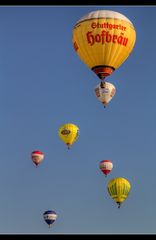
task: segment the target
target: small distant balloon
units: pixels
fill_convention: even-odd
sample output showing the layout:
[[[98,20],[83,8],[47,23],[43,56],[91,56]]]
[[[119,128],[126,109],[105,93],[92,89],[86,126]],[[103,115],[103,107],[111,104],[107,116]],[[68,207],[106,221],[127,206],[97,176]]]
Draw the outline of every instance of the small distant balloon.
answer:
[[[34,164],[37,166],[43,161],[44,157],[44,153],[42,151],[36,150],[37,151],[33,151],[31,154],[31,158]]]
[[[103,160],[99,163],[99,167],[100,169],[103,173],[103,175],[104,173],[106,177],[111,171],[113,167],[113,163],[109,160]]]
[[[79,130],[78,126],[74,125],[76,124],[70,123],[66,123],[68,124],[63,124],[59,129],[58,134],[62,141],[67,145],[68,149],[70,149],[73,143],[78,139],[79,135]]]
[[[95,93],[97,98],[104,106],[105,107],[107,106],[110,101],[111,101],[114,96],[116,92],[116,88],[115,87],[112,83],[106,82],[102,82],[96,86],[95,89]]]
[[[109,181],[107,185],[107,189],[109,194],[118,205],[118,208],[120,208],[122,202],[123,203],[125,201],[129,194],[131,187],[130,183],[127,179],[120,177],[116,178],[115,178]]]
[[[43,213],[43,217],[45,221],[48,225],[50,228],[51,226],[55,221],[57,217],[57,215],[55,211],[52,210],[48,210]]]

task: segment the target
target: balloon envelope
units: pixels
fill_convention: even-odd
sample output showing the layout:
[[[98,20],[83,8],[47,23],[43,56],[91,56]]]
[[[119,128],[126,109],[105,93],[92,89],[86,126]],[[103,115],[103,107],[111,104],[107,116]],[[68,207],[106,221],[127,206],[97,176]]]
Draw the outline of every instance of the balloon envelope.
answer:
[[[55,221],[57,217],[57,216],[56,212],[52,210],[47,210],[49,211],[45,211],[43,214],[43,217],[45,221],[49,226],[50,227]]]
[[[68,124],[65,124],[60,127],[58,132],[59,136],[64,143],[69,147],[67,148],[70,148],[74,142],[78,139],[79,134],[79,130],[78,126],[75,126],[77,125],[70,123],[66,123]]]
[[[113,163],[109,160],[103,160],[99,163],[99,167],[102,172],[107,176],[111,171],[113,167]]]
[[[136,39],[136,32],[134,27],[131,21],[127,17],[120,13],[114,11],[106,10],[99,10],[88,13],[77,21],[73,29],[72,40],[73,46],[77,54],[84,63],[101,79],[103,79],[113,73],[113,71],[119,67],[128,57],[132,51],[134,47]]]
[[[131,186],[128,180],[124,178],[120,177],[116,178],[115,178],[109,181],[107,185],[107,189],[109,194],[114,200],[118,205],[119,208],[121,204],[121,203],[125,201],[125,200],[128,196],[131,188]]]
[[[116,92],[116,89],[114,85],[108,82],[103,82],[99,84],[95,87],[95,94],[98,100],[106,107],[110,101],[111,101],[114,96]]]
[[[37,166],[43,161],[44,157],[44,153],[42,151],[38,150],[34,151],[31,153],[31,158],[35,165]]]

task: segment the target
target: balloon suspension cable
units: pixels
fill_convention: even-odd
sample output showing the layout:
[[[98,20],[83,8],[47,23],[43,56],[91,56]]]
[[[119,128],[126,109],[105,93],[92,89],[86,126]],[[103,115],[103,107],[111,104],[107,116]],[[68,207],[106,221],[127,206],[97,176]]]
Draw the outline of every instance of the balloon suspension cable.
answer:
[[[101,81],[105,81],[105,78],[107,77],[104,76],[100,78]]]

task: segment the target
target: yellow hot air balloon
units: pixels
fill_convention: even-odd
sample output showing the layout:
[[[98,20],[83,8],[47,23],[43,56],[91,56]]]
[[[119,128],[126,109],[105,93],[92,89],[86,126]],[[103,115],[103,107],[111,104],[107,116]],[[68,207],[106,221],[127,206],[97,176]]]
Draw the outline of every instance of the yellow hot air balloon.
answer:
[[[64,143],[68,146],[68,149],[70,149],[71,145],[76,141],[79,135],[79,129],[76,125],[71,123],[67,123],[67,124],[62,125],[59,130],[58,132],[59,136]]]
[[[73,29],[72,41],[74,49],[82,61],[102,80],[106,77],[110,75],[116,69],[126,60],[132,51],[135,44],[136,38],[136,32],[134,27],[131,21],[127,17],[120,13],[114,11],[106,10],[98,10],[89,13],[84,16],[78,21],[76,23]]]
[[[118,208],[120,208],[121,203],[127,198],[131,188],[131,186],[128,180],[124,178],[120,177],[112,179],[108,182],[107,187],[108,192],[110,195],[118,205]]]

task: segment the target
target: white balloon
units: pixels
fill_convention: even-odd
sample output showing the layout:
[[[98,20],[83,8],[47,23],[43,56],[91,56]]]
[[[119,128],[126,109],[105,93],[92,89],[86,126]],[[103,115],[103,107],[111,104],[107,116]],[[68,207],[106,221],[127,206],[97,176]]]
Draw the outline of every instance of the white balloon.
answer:
[[[95,92],[96,96],[101,103],[106,107],[108,104],[112,99],[116,92],[116,88],[115,87],[112,83],[106,82],[102,82],[95,87]]]

